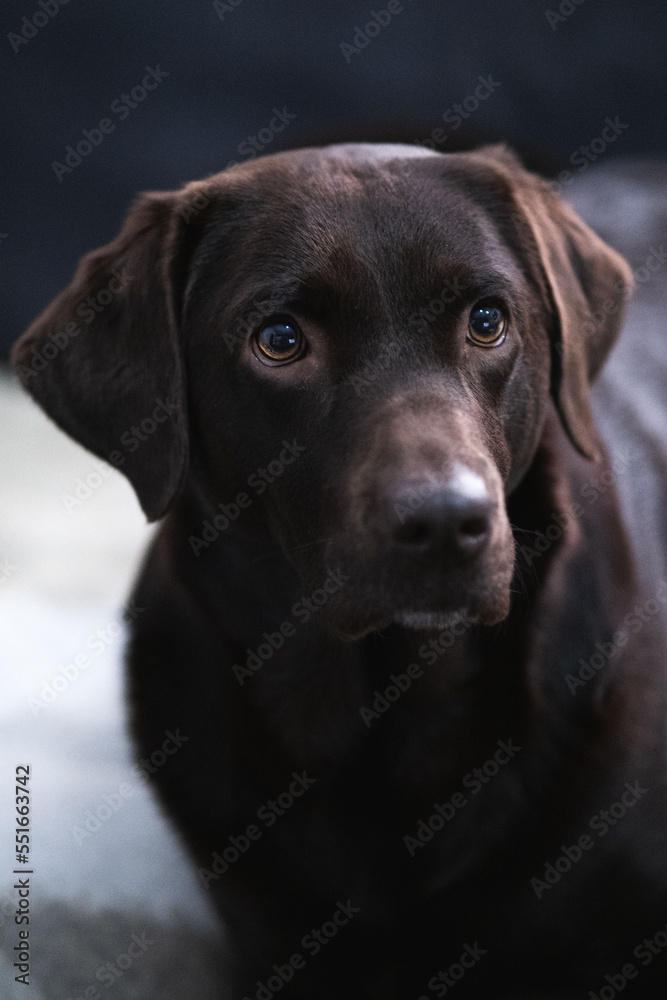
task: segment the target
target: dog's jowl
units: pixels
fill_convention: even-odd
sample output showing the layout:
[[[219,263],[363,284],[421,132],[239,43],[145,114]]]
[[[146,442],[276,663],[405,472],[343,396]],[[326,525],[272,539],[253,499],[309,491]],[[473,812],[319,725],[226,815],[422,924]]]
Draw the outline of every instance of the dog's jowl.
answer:
[[[448,155],[400,145],[343,145],[263,156],[176,191],[141,195],[114,242],[84,257],[71,283],[19,340],[12,359],[28,391],[66,432],[129,477],[149,521],[163,519],[137,584],[128,660],[129,702],[138,759],[147,759],[172,730],[188,739],[150,779],[186,843],[226,926],[220,942],[234,968],[228,997],[280,996],[324,1000],[403,1000],[446,993],[483,1000],[588,997],[634,961],[636,977],[623,972],[626,996],[661,997],[667,975],[666,959],[632,959],[667,921],[664,673],[667,618],[663,605],[665,532],[659,496],[642,495],[642,529],[618,497],[614,454],[645,455],[652,483],[665,481],[667,463],[656,441],[642,450],[642,421],[628,421],[628,441],[614,441],[595,407],[633,281],[628,264],[502,146]],[[128,275],[82,325],[76,317],[119,273]],[[571,678],[607,648],[602,661],[573,692]],[[593,505],[585,499],[589,483],[605,482]]]

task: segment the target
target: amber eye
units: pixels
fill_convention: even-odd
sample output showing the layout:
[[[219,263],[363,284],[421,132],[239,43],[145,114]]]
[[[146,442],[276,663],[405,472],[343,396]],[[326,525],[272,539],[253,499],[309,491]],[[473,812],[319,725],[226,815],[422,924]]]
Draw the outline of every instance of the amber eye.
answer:
[[[496,303],[483,300],[475,305],[470,312],[467,337],[473,344],[483,347],[497,347],[505,340],[507,323],[503,311]]]
[[[296,360],[304,353],[306,346],[306,340],[298,326],[294,321],[275,321],[264,327],[255,335],[256,355],[263,362],[276,365],[290,362]]]

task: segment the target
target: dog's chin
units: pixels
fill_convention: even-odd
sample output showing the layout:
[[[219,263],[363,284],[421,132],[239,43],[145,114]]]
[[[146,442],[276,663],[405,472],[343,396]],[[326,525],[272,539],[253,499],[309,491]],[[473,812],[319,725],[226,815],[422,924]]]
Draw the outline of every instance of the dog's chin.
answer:
[[[393,623],[409,629],[423,631],[445,631],[463,622],[466,627],[479,624],[488,626],[497,624],[505,619],[509,612],[509,594],[492,602],[480,604],[469,603],[459,607],[442,610],[416,610],[402,611],[392,617]]]
[[[344,641],[357,641],[372,632],[381,630],[393,624],[416,631],[444,631],[462,623],[467,627],[478,624],[488,626],[498,624],[507,617],[510,607],[509,587],[506,592],[496,595],[493,600],[470,601],[463,604],[442,609],[407,609],[365,610],[361,600],[355,605],[339,606],[334,613],[327,615],[327,627],[332,634]]]
[[[477,616],[469,614],[467,607],[453,611],[403,611],[394,616],[393,623],[406,628],[416,630],[436,630],[441,631],[449,629],[461,622],[468,624],[476,624],[479,620]]]

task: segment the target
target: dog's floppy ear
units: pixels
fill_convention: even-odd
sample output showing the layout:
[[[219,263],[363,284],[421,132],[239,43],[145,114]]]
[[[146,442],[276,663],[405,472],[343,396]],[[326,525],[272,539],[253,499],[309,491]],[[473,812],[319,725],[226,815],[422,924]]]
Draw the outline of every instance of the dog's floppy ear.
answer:
[[[25,387],[56,423],[96,455],[116,466],[129,477],[149,521],[162,517],[185,475],[188,458],[184,373],[179,344],[176,294],[183,219],[177,208],[180,193],[144,193],[133,206],[118,236],[111,243],[83,257],[70,284],[39,316],[14,346],[11,358]]]
[[[481,153],[500,166],[511,184],[518,211],[528,224],[552,302],[554,322],[551,332],[552,352],[552,394],[562,422],[573,444],[586,458],[599,458],[598,439],[589,403],[589,385],[595,378],[621,329],[627,298],[634,284],[631,270],[624,258],[605,243],[588,227],[569,205],[558,198],[549,184],[524,170],[516,158],[503,147],[490,147]]]

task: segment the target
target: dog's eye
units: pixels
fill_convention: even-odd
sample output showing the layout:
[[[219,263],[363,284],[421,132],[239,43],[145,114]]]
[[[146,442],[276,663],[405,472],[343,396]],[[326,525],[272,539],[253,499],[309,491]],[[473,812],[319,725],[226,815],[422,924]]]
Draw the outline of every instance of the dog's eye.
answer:
[[[468,339],[477,346],[488,347],[499,346],[505,338],[506,332],[506,318],[501,308],[493,302],[481,301],[474,306],[470,313],[468,327]]]
[[[300,329],[294,321],[277,321],[261,329],[255,336],[255,343],[257,348],[256,355],[263,363],[278,364],[288,363],[295,360],[303,354],[306,346],[306,341]]]

